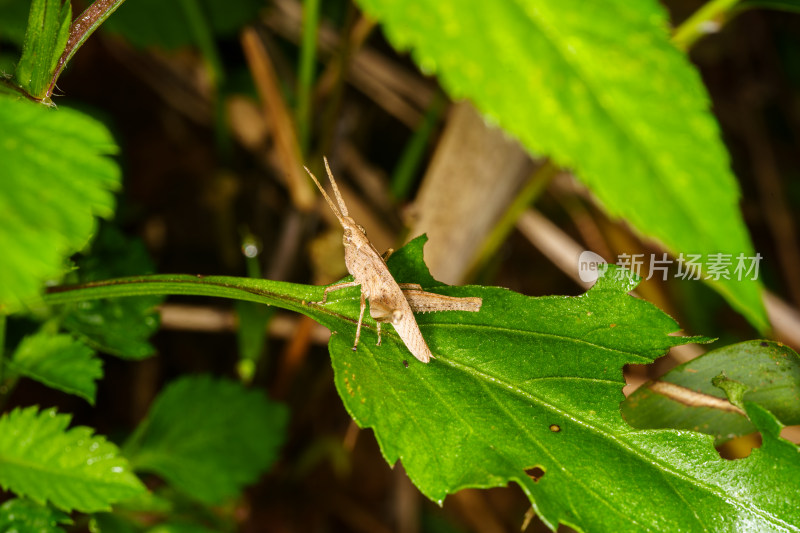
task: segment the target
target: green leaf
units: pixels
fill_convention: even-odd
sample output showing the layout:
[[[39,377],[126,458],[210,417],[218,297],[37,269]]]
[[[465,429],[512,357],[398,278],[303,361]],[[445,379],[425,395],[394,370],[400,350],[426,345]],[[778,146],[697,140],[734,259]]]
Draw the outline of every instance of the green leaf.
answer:
[[[672,346],[692,339],[669,336],[678,326],[651,304],[627,295],[637,282],[624,276],[620,279],[601,278],[592,290],[579,297],[530,298],[506,290],[477,287],[438,287],[435,291],[457,296],[482,296],[484,305],[479,313],[444,313],[419,315],[417,321],[436,359],[426,366],[414,360],[396,336],[385,331],[382,345],[376,348],[371,328],[363,333],[357,354],[351,351],[354,326],[339,325],[330,345],[337,389],[358,425],[372,428],[386,460],[393,465],[398,459],[419,489],[436,502],[461,488],[502,486],[513,480],[523,488],[541,519],[553,529],[559,522],[587,532],[601,525],[608,531],[736,530],[736,520],[744,520],[756,531],[780,530],[787,523],[800,526],[800,512],[785,505],[793,496],[799,456],[780,455],[782,472],[765,475],[765,463],[778,458],[770,454],[733,465],[720,458],[707,435],[663,430],[635,432],[619,417],[623,364],[648,363]],[[391,257],[389,263],[403,262],[409,279],[427,277],[416,241]],[[350,294],[351,314],[357,311],[357,296]],[[409,264],[417,264],[417,276],[408,271]]]
[[[165,298],[157,296],[151,296],[133,299],[110,299],[81,302],[70,307],[62,326],[80,337],[88,344],[100,351],[128,359],[142,359],[155,354],[155,348],[147,341],[159,328],[160,318],[156,308]],[[128,238],[114,226],[104,223],[92,244],[91,253],[78,260],[78,274],[81,282],[89,282],[120,276],[153,272],[155,268],[144,245],[140,240]]]
[[[800,407],[797,400],[800,393],[800,358],[791,348],[776,342],[755,340],[735,344],[716,349],[677,367],[662,377],[658,381],[681,386],[690,390],[720,398],[724,397],[723,393],[712,384],[712,378],[721,372],[731,379],[744,384],[751,390],[745,395],[745,400],[757,403],[771,412],[786,425],[800,425]],[[757,430],[748,419],[738,414],[708,407],[689,407],[644,385],[638,389],[626,399],[621,406],[624,418],[635,428],[670,428],[699,431],[712,435],[719,442]]]
[[[71,20],[71,5],[69,1],[63,3],[59,0],[33,0],[29,16],[22,56],[15,74],[17,82],[31,95],[41,99],[47,97],[47,91],[54,74],[59,59],[66,46]]]
[[[102,362],[88,346],[66,334],[54,335],[43,331],[24,338],[17,348],[9,364],[11,370],[22,376],[38,381],[48,386],[86,399],[93,406],[96,394],[96,383],[103,375]]]
[[[130,470],[127,461],[118,455],[118,448],[101,436],[95,436],[91,428],[80,426],[67,430],[71,417],[56,413],[55,408],[39,412],[35,406],[22,409],[18,408],[0,417],[0,487],[40,503],[50,502],[60,510],[90,512],[109,510],[112,504],[134,496],[146,489]]]
[[[742,409],[744,409],[743,399],[749,388],[745,385],[729,378],[723,373],[721,373],[713,378],[712,379],[712,384],[723,391],[731,404]]]
[[[521,486],[544,522],[554,528],[558,522],[589,531],[601,524],[609,531],[737,530],[739,524],[758,531],[789,530],[800,528],[800,510],[786,507],[794,498],[800,455],[771,451],[732,463],[718,457],[710,436],[680,430],[634,431],[620,417],[623,381],[621,369],[627,363],[648,363],[676,344],[709,340],[672,336],[678,325],[651,304],[628,295],[637,282],[615,267],[588,292],[582,296],[530,298],[505,289],[485,287],[449,287],[433,281],[422,260],[423,238],[416,239],[390,257],[389,267],[398,282],[419,282],[425,288],[445,295],[483,297],[480,313],[430,313],[415,316],[436,359],[426,365],[415,360],[389,325],[383,327],[383,345],[375,347],[375,322],[365,314],[358,352],[352,350],[359,310],[359,288],[334,291],[325,306],[311,303],[321,300],[323,289],[267,280],[222,277],[156,276],[115,280],[78,289],[64,288],[46,298],[54,304],[88,298],[157,293],[208,295],[267,303],[306,314],[333,330],[330,345],[336,385],[348,411],[361,427],[371,427],[389,464],[401,459],[407,473],[424,494],[437,501],[462,488],[503,486],[512,481]]]
[[[3,165],[3,178],[0,182],[0,240],[3,244],[4,259],[0,264],[0,310],[4,303],[15,309],[38,295],[44,282],[63,274],[63,259],[83,247],[95,229],[95,216],[109,217],[113,214],[114,199],[111,191],[119,186],[119,167],[105,155],[116,153],[116,147],[107,129],[86,115],[67,109],[56,111],[26,102],[0,98],[0,131],[4,132],[0,145],[0,159]]]
[[[168,386],[154,402],[147,417],[124,447],[124,451],[136,470],[156,473],[178,489],[204,503],[215,504],[238,494],[245,485],[252,483],[272,465],[283,442],[288,411],[282,405],[269,401],[261,391],[247,389],[237,382],[205,376],[181,378]]]
[[[390,42],[399,49],[409,50],[424,72],[435,72],[452,98],[469,98],[480,110],[514,136],[532,153],[547,155],[559,165],[570,167],[598,198],[612,216],[624,217],[643,234],[660,240],[673,254],[702,254],[706,271],[717,259],[708,254],[727,254],[733,263],[728,272],[731,278],[709,283],[760,330],[767,329],[766,315],[760,296],[761,284],[745,276],[739,281],[734,271],[739,253],[745,259],[755,256],[738,205],[739,193],[715,119],[709,111],[709,98],[694,67],[669,41],[667,11],[655,0],[614,0],[603,2],[527,0],[504,0],[466,3],[456,0],[422,0],[410,4],[403,0],[358,0],[364,11],[381,22]]]
[[[104,25],[104,29],[122,35],[136,47],[157,46],[168,49],[172,49],[195,44],[195,37],[179,2],[165,2],[161,0],[138,0],[134,2],[126,2]],[[263,7],[262,0],[233,0],[222,2],[215,0],[199,0],[199,6],[205,14],[205,20],[211,27],[211,31],[216,35],[222,37],[235,35],[242,26],[255,18],[259,9]]]
[[[7,501],[0,505],[0,533],[61,533],[65,531],[59,524],[72,524],[72,521],[68,515],[62,512],[26,499],[16,498]]]

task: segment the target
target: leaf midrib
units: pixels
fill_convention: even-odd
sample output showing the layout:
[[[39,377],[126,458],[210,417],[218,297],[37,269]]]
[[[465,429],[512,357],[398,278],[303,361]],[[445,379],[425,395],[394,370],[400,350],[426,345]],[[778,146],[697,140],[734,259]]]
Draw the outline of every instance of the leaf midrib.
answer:
[[[501,385],[520,398],[533,402],[538,399],[538,405],[550,410],[556,414],[569,418],[603,439],[610,441],[644,463],[658,465],[660,472],[670,474],[704,490],[720,500],[732,504],[736,504],[739,508],[760,516],[765,520],[788,531],[792,531],[780,518],[769,513],[760,508],[748,506],[725,492],[721,488],[695,477],[690,476],[677,469],[671,468],[672,465],[663,461],[659,458],[632,446],[621,438],[634,430],[616,435],[606,431],[582,418],[578,418],[561,409],[532,393],[527,392],[504,380],[492,377],[485,373],[452,360],[445,360],[451,367],[464,373],[474,378],[479,377],[484,378],[479,383],[487,383],[491,382]],[[674,493],[680,496],[679,492],[675,490]]]
[[[631,144],[642,157],[645,164],[653,173],[652,175],[657,176],[659,182],[669,194],[673,204],[678,207],[683,216],[683,220],[698,234],[703,235],[707,234],[696,223],[696,217],[685,209],[682,201],[675,201],[675,199],[681,200],[681,196],[676,196],[676,192],[670,185],[669,180],[665,180],[658,166],[654,164],[650,155],[651,151],[637,139],[621,126],[621,120],[617,118],[613,106],[608,106],[601,98],[602,92],[598,92],[591,77],[586,76],[579,62],[570,61],[569,55],[565,53],[558,39],[553,37],[547,29],[547,25],[543,23],[532,14],[525,10],[518,0],[512,0],[520,11],[535,25],[557,53],[564,64],[570,67],[576,78],[587,87],[589,96],[596,104],[598,109],[608,117],[609,121]],[[660,233],[657,228],[650,228],[651,231]],[[664,234],[658,237],[663,238]]]

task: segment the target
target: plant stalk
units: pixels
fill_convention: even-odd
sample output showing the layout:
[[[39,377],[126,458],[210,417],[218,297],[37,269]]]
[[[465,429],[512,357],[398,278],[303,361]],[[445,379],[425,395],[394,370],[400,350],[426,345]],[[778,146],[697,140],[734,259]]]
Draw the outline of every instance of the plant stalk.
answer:
[[[687,50],[693,46],[696,41],[705,35],[717,31],[723,26],[727,19],[727,13],[741,0],[711,0],[705,4],[675,30],[672,39],[674,44],[683,50]]]
[[[104,21],[115,11],[120,7],[125,0],[96,0],[72,23],[66,46],[59,60],[46,93],[47,99],[51,96],[60,75],[66,65],[75,53]]]
[[[309,147],[312,89],[314,84],[317,41],[319,18],[320,0],[304,0],[303,5],[302,30],[302,39],[300,55],[296,117],[298,137],[301,153],[306,157]]]
[[[7,319],[6,315],[0,313],[0,395],[2,395],[3,382],[4,378],[5,362],[5,338]]]

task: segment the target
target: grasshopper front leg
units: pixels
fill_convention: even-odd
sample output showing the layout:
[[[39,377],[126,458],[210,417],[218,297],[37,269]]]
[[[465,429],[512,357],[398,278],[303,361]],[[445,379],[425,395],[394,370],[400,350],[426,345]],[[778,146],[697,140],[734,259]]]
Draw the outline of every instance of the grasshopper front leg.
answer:
[[[362,288],[360,299],[360,310],[355,340],[352,350],[356,352],[360,336],[361,328],[366,305],[366,296]],[[360,283],[353,281],[351,282],[345,282],[330,286],[324,289],[322,302],[315,302],[319,305],[325,305],[327,298],[329,292],[355,286],[360,286]],[[378,344],[380,344],[380,326],[378,326],[378,337],[379,341]]]
[[[353,280],[352,282],[345,282],[326,287],[325,288],[323,294],[323,299],[319,302],[314,302],[320,305],[325,305],[327,298],[329,292],[360,285],[361,284]]]

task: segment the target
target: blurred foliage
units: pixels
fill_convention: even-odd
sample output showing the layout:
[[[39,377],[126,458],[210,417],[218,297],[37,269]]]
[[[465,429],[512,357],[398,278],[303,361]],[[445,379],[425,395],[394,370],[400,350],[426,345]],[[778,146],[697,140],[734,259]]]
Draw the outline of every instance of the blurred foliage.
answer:
[[[8,41],[15,44],[21,49],[24,43],[25,33],[30,7],[30,2],[15,0],[0,0],[0,40]]]
[[[401,0],[359,0],[365,11],[380,21],[390,41],[399,49],[408,50],[424,72],[435,74],[453,99],[468,98],[489,118],[517,137],[531,153],[550,157],[557,164],[570,168],[592,191],[612,216],[624,218],[645,236],[657,239],[676,255],[680,252],[702,255],[705,272],[714,253],[753,258],[755,254],[738,207],[739,191],[701,80],[685,56],[670,43],[666,11],[656,0],[606,2],[594,5],[577,0],[555,3],[528,1],[475,2],[469,10],[456,1],[431,0],[410,5]],[[768,327],[759,280],[712,279],[711,285],[762,332]]]
[[[245,389],[240,383],[204,376],[187,376],[169,385],[154,402],[147,417],[124,446],[124,452],[137,471],[156,473],[186,494],[208,504],[221,504],[226,499],[235,497],[246,485],[254,482],[275,460],[280,446],[284,440],[288,414],[284,406],[269,401],[262,391]]]
[[[785,425],[800,425],[800,357],[790,348],[775,342],[754,340],[722,347],[682,364],[659,378],[660,381],[679,385],[690,390],[723,398],[723,392],[712,384],[712,379],[722,372],[729,378],[741,382],[750,389],[744,398],[768,409]],[[621,404],[623,416],[632,426],[639,428],[672,428],[703,432],[712,435],[718,442],[757,431],[751,421],[741,415],[707,407],[686,406],[669,397],[659,394],[646,386],[641,386]]]
[[[122,36],[133,45],[140,47],[154,46],[168,49],[197,44],[194,33],[187,19],[181,1],[145,0],[136,0],[122,5],[112,17],[102,26],[105,30]],[[219,37],[234,37],[243,25],[253,20],[265,3],[261,0],[197,0],[198,5],[204,15],[204,19],[214,34]]]
[[[159,328],[160,316],[155,308],[165,300],[161,295],[133,298],[82,302],[66,309],[63,319],[63,327],[78,336],[95,349],[127,359],[142,359],[154,354],[155,350],[148,340]],[[154,273],[155,268],[143,243],[139,240],[126,237],[115,225],[104,224],[91,245],[91,251],[81,256],[76,262],[78,282],[84,283],[135,274]]]
[[[29,500],[18,498],[14,498],[3,503],[0,507],[0,530],[4,533],[61,533],[65,531],[60,525],[73,523],[68,514],[45,506],[39,505]]]

